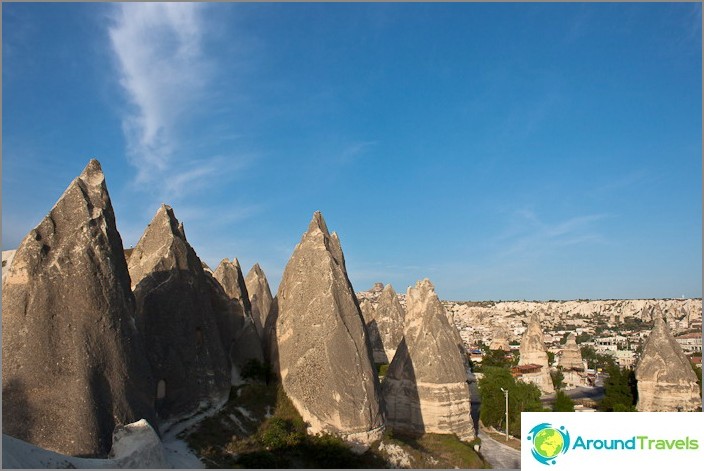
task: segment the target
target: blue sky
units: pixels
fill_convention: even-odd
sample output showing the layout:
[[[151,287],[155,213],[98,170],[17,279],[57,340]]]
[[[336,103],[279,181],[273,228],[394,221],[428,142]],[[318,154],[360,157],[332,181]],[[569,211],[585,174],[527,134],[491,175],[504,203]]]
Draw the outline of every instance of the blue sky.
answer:
[[[460,300],[701,297],[702,281],[702,72],[701,3],[405,3],[296,4],[2,3],[2,250],[14,247],[38,223],[91,157],[101,160],[125,247],[135,244],[162,202],[171,205],[200,257],[214,268],[221,259],[238,257],[245,271],[259,261],[275,291],[286,263],[315,210],[321,210],[331,230],[339,233],[354,289],[368,289],[376,280],[391,284],[400,292],[424,277],[432,279],[441,298]]]

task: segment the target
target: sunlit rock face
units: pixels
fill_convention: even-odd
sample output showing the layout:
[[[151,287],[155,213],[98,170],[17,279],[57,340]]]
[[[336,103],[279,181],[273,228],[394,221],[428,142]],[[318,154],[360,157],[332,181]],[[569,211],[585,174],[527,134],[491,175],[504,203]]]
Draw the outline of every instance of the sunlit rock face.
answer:
[[[135,301],[130,288],[130,279],[104,176],[99,161],[91,160],[80,175],[68,187],[46,217],[23,239],[3,280],[2,289],[2,395],[3,433],[52,451],[69,455],[104,456],[110,451],[114,426],[145,418],[154,425],[154,387],[142,340],[135,324]]]
[[[555,392],[549,370],[549,363],[543,339],[544,337],[540,322],[539,314],[535,313],[531,318],[527,328],[522,337],[519,351],[520,357],[518,365],[520,366],[533,364],[541,367],[537,374],[524,375],[523,379],[535,383],[543,394],[549,394]]]
[[[154,394],[157,412],[162,423],[171,422],[204,407],[217,405],[226,399],[229,393],[231,378],[230,366],[223,343],[220,326],[234,335],[228,311],[222,311],[222,296],[217,296],[198,256],[187,241],[183,225],[177,220],[171,207],[162,204],[129,257],[129,271],[137,305],[138,325],[144,333],[147,354],[157,385]]]
[[[455,434],[462,440],[474,439],[474,428],[470,413],[471,403],[465,363],[459,350],[448,319],[430,281],[425,279],[407,290],[404,337],[397,350],[382,384],[382,391],[386,410],[387,426],[397,431],[412,434],[434,433]]]
[[[313,433],[325,431],[335,434],[362,450],[383,434],[383,417],[379,402],[379,384],[372,362],[370,349],[359,306],[346,272],[342,250],[337,235],[329,233],[322,215],[316,211],[306,233],[295,249],[284,271],[276,299],[276,324],[275,331],[277,364],[283,388]]]
[[[252,313],[259,337],[263,342],[264,336],[264,329],[266,325],[267,318],[271,310],[273,299],[269,284],[264,272],[257,262],[247,274],[245,278],[245,283],[251,305]]]
[[[573,332],[568,335],[565,345],[563,345],[562,354],[559,361],[559,365],[564,369],[570,369],[582,371],[584,370],[584,365],[580,349],[576,342],[576,336]]]
[[[374,362],[379,364],[390,363],[393,358],[397,348],[403,338],[404,322],[405,313],[392,286],[388,283],[381,292],[375,311],[367,299],[363,301],[366,305],[361,309],[364,317],[365,311],[370,320],[366,323],[372,349]]]
[[[637,410],[642,411],[658,412],[663,411],[693,411],[702,407],[702,401],[696,375],[693,370],[690,361],[683,352],[681,347],[676,341],[663,317],[663,314],[658,305],[650,315],[654,318],[654,326],[645,344],[639,361],[635,370],[638,393]]]

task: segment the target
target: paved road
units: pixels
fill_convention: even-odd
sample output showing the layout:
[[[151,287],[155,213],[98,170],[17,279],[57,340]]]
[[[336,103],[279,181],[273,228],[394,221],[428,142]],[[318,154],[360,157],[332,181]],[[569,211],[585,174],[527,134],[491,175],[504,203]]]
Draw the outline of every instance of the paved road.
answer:
[[[494,469],[520,469],[520,451],[514,449],[492,438],[480,429],[478,435],[482,442],[480,452],[482,455],[490,464]]]

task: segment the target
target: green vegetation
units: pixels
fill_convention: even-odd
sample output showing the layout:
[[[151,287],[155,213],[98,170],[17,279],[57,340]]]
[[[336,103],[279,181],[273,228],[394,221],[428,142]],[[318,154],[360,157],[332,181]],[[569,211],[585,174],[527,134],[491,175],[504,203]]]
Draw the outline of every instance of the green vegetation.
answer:
[[[540,391],[536,385],[521,382],[514,379],[509,370],[497,367],[487,367],[483,369],[484,376],[478,382],[481,398],[481,406],[480,419],[486,425],[501,429],[505,429],[505,397],[502,388],[509,391],[509,433],[514,436],[520,436],[520,412],[543,411],[540,399]]]
[[[611,355],[597,353],[593,347],[588,345],[584,345],[580,349],[583,360],[587,361],[588,367],[589,368],[606,370],[608,368],[617,367],[615,360]]]
[[[484,352],[481,363],[473,363],[473,371],[477,372],[481,372],[488,367],[496,367],[508,369],[517,364],[519,358],[512,352],[506,352],[503,350],[491,350],[487,348]]]
[[[572,399],[568,396],[563,391],[559,390],[556,395],[555,403],[553,405],[553,412],[574,412],[574,403]]]
[[[547,351],[548,363],[548,365],[553,365],[553,364],[555,360],[555,353],[550,351]]]
[[[606,367],[605,373],[609,376],[604,383],[605,393],[603,398],[598,405],[598,409],[602,411],[627,412],[631,412],[636,410],[635,406],[637,402],[637,389],[635,377],[635,372],[631,369],[622,369],[615,365],[610,365]]]
[[[386,376],[389,366],[389,364],[376,364],[377,369],[377,373],[380,378]]]
[[[329,434],[312,435],[308,433],[308,427],[283,390],[280,384],[271,376],[267,385],[265,379],[267,370],[252,364],[253,376],[261,380],[233,387],[228,403],[216,414],[204,420],[191,432],[182,436],[208,468],[240,468],[255,469],[278,468],[373,468],[389,468],[388,453],[383,446],[393,443],[401,447],[404,453],[412,457],[414,468],[483,468],[488,466],[469,444],[462,442],[453,435],[425,435],[421,437],[395,437],[389,432],[362,455],[352,452],[340,438]]]
[[[556,390],[560,390],[562,388],[564,379],[564,375],[560,367],[559,366],[557,370],[551,370],[550,373],[553,385]]]

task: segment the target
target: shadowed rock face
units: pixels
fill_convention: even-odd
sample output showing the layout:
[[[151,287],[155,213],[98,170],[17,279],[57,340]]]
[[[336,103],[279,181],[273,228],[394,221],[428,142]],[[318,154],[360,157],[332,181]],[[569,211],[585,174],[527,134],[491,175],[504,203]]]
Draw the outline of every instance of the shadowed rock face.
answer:
[[[429,280],[425,279],[407,290],[404,337],[392,361],[382,384],[383,399],[386,409],[387,425],[395,430],[411,434],[438,433],[455,433],[462,440],[474,439],[474,427],[470,413],[471,408],[470,395],[465,364],[458,348],[444,309]]]
[[[342,251],[336,234],[330,235],[321,214],[316,211],[307,231],[295,249],[284,271],[277,297],[278,306],[275,332],[278,363],[283,388],[305,421],[309,422],[313,433],[325,431],[335,434],[362,450],[383,433],[383,418],[379,403],[378,381],[371,360],[371,353],[356,298],[346,273]]]
[[[113,427],[145,418],[154,425],[153,379],[145,357],[143,344],[135,325],[135,306],[121,240],[100,164],[92,159],[79,177],[71,183],[47,216],[22,241],[2,285],[2,328],[3,432],[46,449],[69,455],[105,456],[111,448]]]
[[[221,312],[221,306],[200,260],[186,239],[184,230],[169,206],[162,204],[129,258],[129,270],[136,300],[140,326],[144,333],[147,353],[157,384],[154,392],[159,420],[166,421],[191,413],[200,407],[219,403],[227,398],[230,386],[230,366],[222,343],[224,338],[233,337],[232,331],[222,333],[217,326],[233,325],[227,320],[228,312]]]
[[[373,358],[375,363],[390,363],[392,360],[398,346],[403,338],[404,320],[405,313],[392,286],[388,283],[384,288],[379,297],[377,306],[372,318],[367,324],[368,331],[373,353]]]
[[[654,319],[654,326],[644,346],[642,354],[635,371],[637,381],[638,395],[637,410],[642,411],[658,412],[663,411],[693,411],[702,406],[700,389],[697,383],[697,378],[688,359],[672,335],[667,324],[663,319],[663,314],[658,306],[651,315]]]
[[[248,292],[239,262],[236,258],[231,262],[226,259],[221,261],[213,275],[215,279],[219,281],[231,303],[235,320],[235,335],[232,346],[229,352],[233,367],[233,381],[237,378],[243,366],[250,360],[254,359],[260,362],[264,361],[260,337],[258,331],[263,330],[257,319],[253,319]]]
[[[528,375],[524,375],[523,379],[534,383],[545,394],[549,394],[554,392],[554,387],[550,375],[548,359],[544,343],[544,335],[540,323],[540,319],[538,313],[532,315],[527,328],[522,337],[519,351],[520,356],[518,365],[536,364],[542,367],[539,373]]]
[[[564,369],[572,369],[582,371],[584,370],[584,365],[580,349],[576,342],[576,336],[574,333],[570,333],[563,348],[562,355],[560,358],[559,363]]]
[[[252,314],[258,334],[263,343],[264,335],[264,328],[266,325],[266,321],[270,311],[273,300],[272,294],[266,276],[257,262],[250,270],[245,278],[245,283],[252,309]]]

